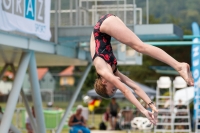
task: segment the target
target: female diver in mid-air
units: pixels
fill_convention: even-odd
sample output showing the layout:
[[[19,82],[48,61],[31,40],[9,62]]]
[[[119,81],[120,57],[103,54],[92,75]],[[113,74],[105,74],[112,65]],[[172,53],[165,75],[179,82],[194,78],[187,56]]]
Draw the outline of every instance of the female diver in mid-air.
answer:
[[[156,124],[157,114],[158,110],[156,108],[154,104],[144,91],[138,86],[133,81],[123,74],[117,69],[117,61],[113,53],[111,44],[110,42],[112,37],[124,44],[143,54],[148,55],[169,65],[179,72],[179,73],[187,83],[188,85],[193,86],[194,82],[190,70],[190,66],[186,63],[182,63],[177,61],[161,49],[154,46],[143,43],[131,30],[127,28],[125,24],[116,16],[111,14],[107,14],[102,16],[98,22],[97,22],[91,35],[90,44],[90,48],[91,54],[93,61],[98,77],[95,82],[94,87],[97,94],[104,98],[111,98],[115,93],[118,88],[130,102],[136,106],[154,125]],[[131,90],[127,89],[124,84],[128,85],[128,86],[134,90],[136,94],[144,100],[151,108],[152,112],[147,111],[140,103],[131,92]]]

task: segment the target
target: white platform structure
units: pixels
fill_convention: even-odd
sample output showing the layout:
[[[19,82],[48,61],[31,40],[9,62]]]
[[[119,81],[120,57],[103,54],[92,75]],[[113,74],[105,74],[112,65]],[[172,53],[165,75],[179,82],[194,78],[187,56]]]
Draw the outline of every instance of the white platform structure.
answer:
[[[178,99],[178,95],[176,94],[177,90],[178,90],[182,91],[181,90],[187,87],[187,84],[183,78],[179,76],[178,76],[174,79],[173,84],[173,95],[174,93],[173,99],[174,103],[173,106],[174,104],[173,110],[174,108],[174,113],[173,117],[174,116],[173,120],[175,128],[174,126],[174,132],[184,132],[191,133],[192,129],[191,131],[191,119],[189,107],[190,102],[188,100],[187,102],[185,101],[182,102],[182,100],[186,100],[190,99],[187,97],[190,97],[189,94],[182,95],[182,98]],[[184,108],[180,107],[178,108],[175,106],[178,106],[180,104],[184,106]],[[179,129],[175,127],[184,127],[184,129]],[[192,91],[192,90],[193,89],[189,90]],[[185,92],[187,93],[186,90]],[[180,102],[182,103],[179,103]]]
[[[178,132],[185,133],[183,132],[190,133],[191,131],[191,119],[189,107],[190,102],[193,100],[194,96],[194,88],[192,87],[187,87],[187,83],[183,79],[182,77],[178,76],[173,80],[173,85],[170,78],[165,76],[161,76],[157,82],[157,88],[156,105],[159,111],[158,116],[158,122],[154,129],[154,133],[159,132],[165,133],[166,132],[172,132],[170,133]],[[161,92],[168,93],[168,94],[164,96]]]
[[[171,113],[173,108],[172,102],[173,104],[172,95],[172,82],[170,78],[171,77],[163,76],[158,79],[160,80],[157,80],[157,85],[156,92],[157,90],[156,100],[156,104],[157,108],[159,111],[158,116],[158,120],[157,124],[154,128],[154,133],[160,132],[165,133],[165,132],[169,132],[173,133],[173,114]],[[169,94],[167,96],[163,94],[167,94],[164,92],[169,92]],[[165,108],[163,107],[166,106]]]

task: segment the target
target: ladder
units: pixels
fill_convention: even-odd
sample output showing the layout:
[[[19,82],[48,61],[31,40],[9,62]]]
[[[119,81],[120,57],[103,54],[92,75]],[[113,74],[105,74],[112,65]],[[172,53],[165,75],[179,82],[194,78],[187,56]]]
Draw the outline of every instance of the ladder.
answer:
[[[156,96],[156,104],[158,111],[159,109],[158,116],[158,121],[155,127],[154,128],[154,133],[158,132],[161,133],[169,132],[173,132],[173,116],[171,112],[172,112],[172,94],[171,79],[169,77],[165,76],[161,76],[157,81]],[[167,91],[169,93],[168,95],[164,95]],[[166,106],[166,104],[168,101],[168,106]]]
[[[183,97],[178,98],[175,98],[175,94],[177,90],[179,90],[183,89],[187,87],[187,84],[183,78],[179,76],[178,76],[174,79],[173,84],[173,90],[174,98],[173,96],[174,102],[174,113],[173,117],[174,116],[173,120],[174,124],[174,132],[178,132],[185,133],[183,132],[191,133],[191,122],[190,118],[189,103],[187,102],[188,103],[183,103],[182,99],[187,99],[185,98],[181,98]],[[186,94],[182,97],[187,96],[187,94]],[[184,92],[187,93],[187,92],[188,91]],[[183,104],[181,105],[178,104]]]

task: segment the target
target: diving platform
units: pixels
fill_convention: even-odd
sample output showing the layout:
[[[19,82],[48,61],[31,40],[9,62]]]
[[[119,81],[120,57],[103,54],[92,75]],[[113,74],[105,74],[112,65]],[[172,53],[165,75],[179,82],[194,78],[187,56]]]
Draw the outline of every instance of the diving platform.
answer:
[[[18,64],[22,53],[28,51],[35,51],[36,62],[38,67],[47,66],[60,66],[79,65],[86,65],[89,59],[87,59],[87,55],[86,51],[80,50],[74,47],[71,47],[67,45],[60,45],[56,44],[53,42],[46,41],[32,37],[32,38],[16,34],[3,31],[0,30],[0,54],[2,58],[0,58],[0,66],[4,66],[5,63],[13,63],[16,67]]]
[[[127,27],[135,33],[140,39],[144,41],[151,40],[151,41],[158,40],[179,40],[183,39],[183,32],[181,28],[173,24],[151,24],[145,25],[147,24],[143,24],[139,25],[134,25],[136,26],[131,25],[127,25]],[[63,27],[58,27],[58,37],[59,43],[64,44],[65,44],[65,42],[73,41],[74,42],[89,42],[90,37],[91,33],[93,30],[93,26],[67,26]],[[54,28],[51,28],[52,33],[54,33]],[[53,39],[52,41],[54,41]]]

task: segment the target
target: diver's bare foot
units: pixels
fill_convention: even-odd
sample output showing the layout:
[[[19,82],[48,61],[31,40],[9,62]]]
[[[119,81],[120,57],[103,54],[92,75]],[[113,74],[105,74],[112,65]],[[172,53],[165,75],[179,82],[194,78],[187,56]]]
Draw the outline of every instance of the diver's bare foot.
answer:
[[[180,69],[178,71],[181,77],[182,75],[183,78],[189,86],[193,86],[194,84],[194,83],[191,72],[190,71],[190,66],[186,63],[180,63]]]

